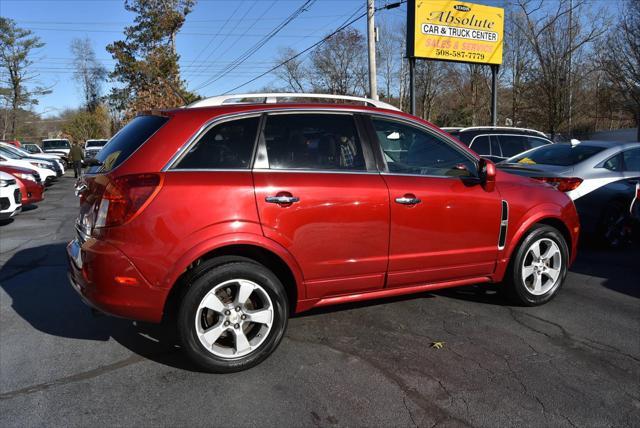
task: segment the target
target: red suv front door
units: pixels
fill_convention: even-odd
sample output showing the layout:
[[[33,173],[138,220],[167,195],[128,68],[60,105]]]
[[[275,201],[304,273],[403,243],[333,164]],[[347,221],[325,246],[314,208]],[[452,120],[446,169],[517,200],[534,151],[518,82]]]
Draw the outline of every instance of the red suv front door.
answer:
[[[486,191],[477,180],[476,161],[457,147],[425,129],[410,125],[406,122],[374,117],[372,122],[387,170],[382,176],[389,188],[391,222],[390,233],[389,268],[387,287],[392,287],[487,275],[493,272],[497,256],[501,210],[501,201],[497,191]]]
[[[361,140],[353,114],[313,113],[274,113],[267,116],[260,144],[258,159],[253,175],[259,215],[264,235],[278,242],[295,257],[303,273],[308,299],[379,289],[383,287],[388,258],[389,232],[389,196],[384,180],[373,168],[371,149]]]

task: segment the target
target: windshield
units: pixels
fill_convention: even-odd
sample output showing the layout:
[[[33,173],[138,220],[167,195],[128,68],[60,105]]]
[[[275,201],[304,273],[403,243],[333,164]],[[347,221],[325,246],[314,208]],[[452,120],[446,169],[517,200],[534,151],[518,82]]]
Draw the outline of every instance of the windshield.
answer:
[[[125,160],[142,145],[157,131],[168,121],[168,117],[146,115],[148,116],[138,116],[130,122],[122,129],[97,153],[96,159],[102,164],[90,167],[88,173],[98,173],[107,172],[115,168]]]
[[[104,146],[107,142],[109,140],[87,140],[85,146],[86,148],[95,147],[100,147]]]
[[[40,151],[37,145],[33,144],[29,144],[23,146],[26,151],[33,154],[34,153],[40,153]]]
[[[506,160],[505,163],[512,164],[537,165],[535,164],[558,166],[571,166],[579,163],[604,150],[604,147],[593,146],[578,144],[580,145],[560,144],[551,144],[542,146],[513,157]]]
[[[20,153],[13,150],[6,146],[0,146],[0,153],[6,157],[12,159],[22,159],[24,156],[20,154]]]
[[[68,140],[45,140],[47,141],[43,141],[43,147],[46,149],[69,149],[70,145]]]

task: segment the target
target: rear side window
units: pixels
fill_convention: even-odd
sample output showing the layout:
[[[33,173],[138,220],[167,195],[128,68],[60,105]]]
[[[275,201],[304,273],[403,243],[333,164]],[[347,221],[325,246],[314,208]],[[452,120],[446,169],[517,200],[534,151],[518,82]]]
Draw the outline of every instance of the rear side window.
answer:
[[[603,167],[609,170],[614,171],[621,171],[622,169],[622,160],[623,162],[622,154],[618,154],[610,158],[605,162],[604,161]]]
[[[516,155],[525,151],[529,149],[530,147],[527,140],[527,137],[515,135],[500,135],[496,137],[499,139],[502,151],[504,157],[510,157]]]
[[[336,114],[286,114],[268,116],[265,128],[264,135],[270,169],[305,169],[328,170],[366,170],[366,166],[361,143],[357,131],[353,116]]]
[[[474,150],[478,155],[491,155],[490,148],[490,140],[489,136],[479,136],[474,139],[470,149]]]
[[[550,144],[550,142],[542,138],[536,137],[527,137],[529,145],[530,148],[534,148]]]
[[[205,133],[177,165],[177,169],[248,169],[250,166],[259,120],[258,116],[221,123],[213,127]]]
[[[492,156],[503,157],[503,156],[497,137],[493,136],[494,137],[490,137],[491,143],[491,154]]]
[[[98,153],[95,158],[103,164],[99,166],[93,166],[89,169],[89,173],[107,172],[115,168],[123,162],[169,120],[167,117],[157,116],[138,116],[130,122],[111,139]]]

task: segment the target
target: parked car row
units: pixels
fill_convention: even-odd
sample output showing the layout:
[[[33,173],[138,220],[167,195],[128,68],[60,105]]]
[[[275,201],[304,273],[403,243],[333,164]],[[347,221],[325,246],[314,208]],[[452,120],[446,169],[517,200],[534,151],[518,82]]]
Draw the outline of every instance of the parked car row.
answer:
[[[580,216],[583,238],[609,246],[616,247],[637,239],[640,218],[631,203],[637,199],[637,184],[640,179],[640,143],[627,143],[568,140],[564,138],[552,140],[546,135],[536,130],[522,128],[479,126],[464,128],[443,128],[478,154],[497,163],[498,168],[509,172],[534,178],[547,183],[566,193],[574,202]]]
[[[65,163],[62,159],[62,155],[43,152],[32,152],[25,150],[25,145],[19,144],[0,143],[0,221],[15,216],[21,212],[23,206],[33,204],[43,200],[45,187],[53,184],[65,171]]]

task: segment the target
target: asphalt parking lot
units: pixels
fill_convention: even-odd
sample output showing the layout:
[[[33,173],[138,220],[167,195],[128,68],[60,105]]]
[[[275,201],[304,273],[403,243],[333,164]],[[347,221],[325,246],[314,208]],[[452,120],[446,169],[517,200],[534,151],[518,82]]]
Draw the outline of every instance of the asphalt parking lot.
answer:
[[[640,250],[605,252],[583,248],[559,296],[545,306],[534,308],[511,307],[496,294],[469,288],[331,308],[292,318],[281,346],[264,363],[246,372],[227,375],[199,373],[160,327],[102,316],[94,317],[66,280],[65,244],[72,238],[77,205],[71,177],[66,176],[46,192],[46,200],[0,228],[0,426],[89,425],[149,426],[153,425],[286,426],[637,426],[640,419]],[[441,350],[430,346],[437,341],[445,342]]]

